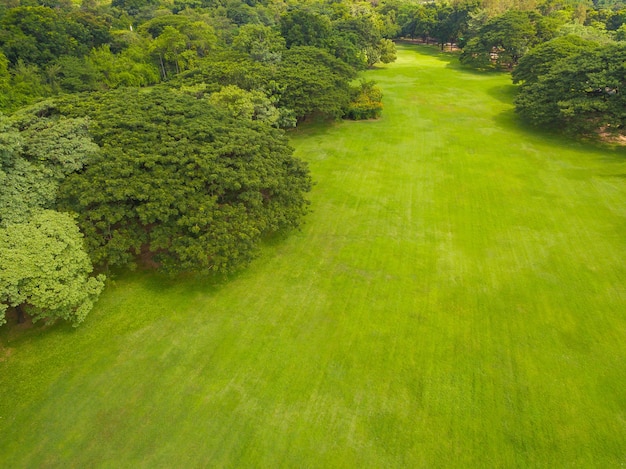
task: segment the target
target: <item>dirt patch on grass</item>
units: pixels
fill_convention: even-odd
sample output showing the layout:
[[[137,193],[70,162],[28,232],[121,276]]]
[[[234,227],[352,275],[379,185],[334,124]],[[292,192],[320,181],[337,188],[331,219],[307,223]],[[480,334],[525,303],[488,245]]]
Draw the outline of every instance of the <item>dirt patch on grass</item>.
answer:
[[[601,141],[607,143],[613,144],[615,145],[626,146],[626,135],[622,134],[608,132],[602,129],[596,133]]]

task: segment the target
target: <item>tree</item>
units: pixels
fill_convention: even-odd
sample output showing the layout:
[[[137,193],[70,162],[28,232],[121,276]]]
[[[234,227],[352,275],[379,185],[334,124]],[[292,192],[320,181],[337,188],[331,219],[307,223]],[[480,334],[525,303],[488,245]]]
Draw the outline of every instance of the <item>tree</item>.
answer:
[[[253,120],[260,120],[272,125],[277,124],[280,114],[269,98],[262,91],[246,91],[234,85],[227,85],[218,92],[211,94],[209,98],[209,102],[218,108],[225,110],[231,117]]]
[[[307,210],[305,194],[311,187],[308,171],[304,163],[294,158],[284,133],[259,120],[237,119],[212,106],[206,101],[169,89],[142,91],[127,89],[92,96],[80,101],[70,98],[59,104],[59,112],[79,116],[88,113],[94,121],[92,132],[101,149],[100,156],[84,170],[65,179],[60,189],[60,207],[78,214],[79,225],[85,234],[87,247],[95,263],[101,265],[133,265],[139,255],[152,260],[168,271],[227,271],[236,269],[248,262],[262,238],[271,233],[297,227]]]
[[[383,108],[382,99],[382,91],[377,87],[373,81],[361,81],[360,87],[353,87],[352,94],[352,99],[347,108],[346,117],[355,120],[379,118]]]
[[[528,49],[538,42],[535,26],[531,21],[529,13],[512,10],[490,20],[480,28],[478,35],[469,40],[460,57],[462,63],[478,67],[486,67],[493,63],[497,66],[504,66],[508,68],[513,68]]]
[[[88,16],[79,14],[67,15],[62,11],[42,6],[21,6],[8,10],[0,19],[0,46],[11,63],[15,65],[21,59],[27,64],[35,64],[41,66],[63,55],[83,56],[93,47],[97,47],[110,40],[108,29],[100,22],[88,21]]]
[[[626,63],[626,44],[610,44],[597,47],[591,50],[583,48],[578,52],[555,62],[548,72],[522,85],[515,101],[517,111],[521,117],[534,125],[545,127],[556,127],[567,132],[590,133],[600,130],[607,132],[623,132],[626,121],[626,98],[624,94],[624,63]]]
[[[281,90],[279,106],[293,110],[296,116],[301,119],[309,115],[317,113],[334,118],[341,118],[350,99],[350,88],[349,83],[355,76],[354,69],[324,50],[313,47],[300,46],[292,48],[285,52],[283,60],[279,65],[275,80],[280,86]]]
[[[59,183],[69,174],[79,170],[94,157],[98,150],[88,133],[88,121],[84,118],[45,117],[45,113],[49,111],[49,104],[42,103],[16,113],[11,120],[0,115],[0,183],[4,189],[0,193],[0,226],[27,220],[34,212],[44,208],[52,208],[55,203]]]
[[[597,43],[583,39],[578,36],[568,35],[569,36],[559,37],[538,45],[532,49],[520,59],[518,66],[512,71],[513,83],[523,82],[527,84],[537,82],[542,76],[546,75],[557,62],[565,58],[570,57],[582,51],[590,51],[598,47]]]
[[[279,62],[285,49],[285,41],[279,32],[270,27],[257,24],[249,24],[239,27],[237,36],[233,39],[233,49],[247,53],[255,60],[260,62],[273,63]]]
[[[285,39],[288,48],[296,46],[313,46],[321,48],[325,48],[329,46],[330,40],[333,32],[331,22],[327,16],[300,8],[286,12],[281,18],[280,23],[281,34]]]
[[[8,307],[15,307],[18,313],[18,320],[22,321],[26,312],[35,321],[44,318],[52,321],[60,318],[72,322],[75,326],[82,322],[93,306],[104,286],[104,275],[90,276],[92,269],[90,260],[83,247],[82,238],[73,218],[67,214],[47,210],[38,212],[27,222],[12,224],[0,229],[0,324],[5,323],[5,314]]]

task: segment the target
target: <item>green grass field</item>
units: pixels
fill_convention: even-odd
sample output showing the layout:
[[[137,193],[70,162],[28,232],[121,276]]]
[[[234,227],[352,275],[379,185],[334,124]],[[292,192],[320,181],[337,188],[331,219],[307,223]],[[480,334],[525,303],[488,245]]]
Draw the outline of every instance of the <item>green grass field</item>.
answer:
[[[527,130],[516,121],[512,108],[514,89],[506,75],[474,73],[457,67],[454,56],[431,49],[401,46],[397,63],[366,73],[384,89],[385,112],[379,121],[310,125],[292,134],[298,156],[309,161],[316,185],[311,195],[313,209],[302,231],[268,244],[252,266],[226,283],[198,279],[172,280],[145,272],[116,279],[81,328],[58,325],[51,328],[0,328],[0,467],[128,467],[471,468],[475,467],[626,468],[626,152],[593,146]]]

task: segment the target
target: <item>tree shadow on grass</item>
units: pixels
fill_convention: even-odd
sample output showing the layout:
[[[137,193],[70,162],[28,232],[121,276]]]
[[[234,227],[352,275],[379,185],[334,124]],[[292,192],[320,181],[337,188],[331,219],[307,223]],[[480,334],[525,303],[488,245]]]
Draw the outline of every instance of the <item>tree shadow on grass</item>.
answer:
[[[540,128],[534,127],[524,121],[516,114],[514,109],[509,109],[493,116],[493,119],[498,127],[518,134],[522,133],[529,142],[541,145],[561,147],[570,151],[587,155],[591,155],[610,163],[622,163],[626,162],[626,147],[614,144],[604,142],[598,139],[584,138],[580,136],[565,134],[554,128]]]
[[[496,86],[492,87],[487,90],[487,94],[492,97],[501,102],[508,104],[513,104],[515,98],[518,92],[518,86],[511,83],[509,84]]]
[[[491,76],[504,74],[509,72],[492,68],[477,68],[465,65],[464,65],[459,61],[460,51],[455,51],[441,50],[438,46],[430,45],[406,43],[402,43],[409,49],[419,50],[420,54],[429,56],[445,63],[445,67],[465,74],[477,76]]]

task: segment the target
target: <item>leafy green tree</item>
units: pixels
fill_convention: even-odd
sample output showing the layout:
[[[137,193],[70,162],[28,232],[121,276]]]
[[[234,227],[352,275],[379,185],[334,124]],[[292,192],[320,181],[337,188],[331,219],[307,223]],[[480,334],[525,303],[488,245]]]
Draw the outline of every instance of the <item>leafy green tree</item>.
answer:
[[[89,29],[93,24],[80,17],[65,14],[61,11],[42,6],[21,6],[8,10],[0,19],[0,47],[11,63],[16,65],[20,59],[27,64],[35,64],[42,66],[63,55],[84,56],[92,47],[96,47],[110,40],[107,29],[102,25],[97,25],[96,32]]]
[[[355,76],[354,69],[324,50],[313,47],[300,46],[292,48],[285,52],[283,60],[279,65],[275,79],[281,88],[279,106],[293,110],[296,116],[301,119],[309,115],[317,113],[334,118],[342,117],[350,98],[350,87],[349,83]]]
[[[394,42],[388,39],[382,38],[378,45],[380,54],[379,61],[383,63],[391,63],[395,61],[397,57],[397,50]]]
[[[284,14],[280,20],[280,25],[281,33],[285,40],[288,48],[296,46],[313,46],[321,48],[325,48],[329,46],[333,32],[331,21],[327,16],[301,8],[296,8]]]
[[[97,49],[93,49],[87,58],[88,63],[94,68],[101,77],[102,83],[109,88],[116,88],[120,86],[130,86],[141,87],[155,84],[160,81],[160,75],[159,70],[156,65],[152,63],[151,59],[148,54],[147,50],[139,46],[132,46],[117,54],[112,53],[109,46],[105,45]]]
[[[517,111],[521,117],[534,125],[545,127],[556,127],[567,132],[576,133],[590,133],[600,130],[607,132],[622,132],[626,123],[626,99],[624,95],[624,63],[626,63],[626,44],[610,44],[600,46],[592,50],[585,48],[571,56],[556,61],[547,73],[522,85],[515,101]]]
[[[456,43],[462,35],[467,32],[472,13],[476,11],[478,7],[477,2],[460,2],[452,4],[442,3],[436,3],[428,4],[426,7],[435,10],[434,16],[435,20],[430,31],[433,37],[435,37],[443,50],[445,43]]]
[[[185,36],[185,47],[186,49],[195,51],[198,56],[202,57],[207,55],[209,51],[215,48],[217,40],[213,27],[206,22],[197,19],[190,15],[180,14],[176,15],[169,15],[159,16],[148,21],[140,26],[138,30],[142,33],[148,33],[152,38],[156,39],[166,32],[166,27],[171,27],[180,33]]]
[[[93,96],[86,99],[69,98],[59,105],[59,112],[77,115],[89,114],[93,120],[92,132],[101,149],[100,156],[84,170],[65,179],[60,190],[60,207],[76,213],[94,263],[101,265],[132,265],[139,255],[150,258],[169,271],[226,271],[238,268],[250,259],[263,236],[278,231],[296,227],[307,209],[305,194],[310,189],[310,179],[305,165],[294,157],[283,132],[259,120],[234,118],[203,100],[167,88],[144,91],[126,89]]]
[[[538,45],[532,49],[520,59],[518,66],[512,71],[513,83],[523,82],[528,84],[537,82],[541,77],[547,74],[558,61],[584,51],[591,51],[599,46],[596,42],[586,40],[578,36],[571,35],[559,37]]]
[[[0,229],[0,324],[5,323],[5,314],[8,307],[15,307],[18,313],[18,320],[22,321],[26,312],[35,321],[44,318],[49,320],[64,319],[71,322],[76,326],[84,320],[104,287],[104,275],[90,276],[93,269],[88,256],[84,249],[82,236],[73,218],[67,214],[47,210],[35,213],[28,221],[9,225]]]
[[[511,10],[488,21],[479,31],[477,36],[469,40],[460,57],[462,63],[478,67],[485,67],[493,63],[497,66],[504,66],[508,68],[513,68],[528,49],[538,42],[537,32],[528,12]]]
[[[434,30],[436,23],[436,9],[426,4],[402,3],[399,9],[397,22],[400,26],[402,36],[413,38],[420,38],[427,42]]]
[[[382,91],[377,87],[373,81],[361,81],[359,87],[353,87],[352,99],[347,108],[346,117],[354,120],[369,119],[374,119],[380,117],[383,108],[382,99]]]
[[[86,119],[55,118],[41,117],[48,109],[45,103],[19,112],[10,120],[0,115],[0,183],[4,189],[0,192],[0,226],[21,222],[29,218],[31,214],[43,208],[52,208],[55,204],[58,185],[68,174],[80,170],[97,152],[98,148],[92,141],[88,133]]]
[[[173,87],[193,87],[199,97],[206,93],[218,92],[223,86],[234,85],[247,91],[263,89],[269,94],[276,90],[277,84],[273,81],[275,73],[275,68],[266,63],[255,61],[247,54],[231,50],[217,51],[200,61],[195,69],[184,72],[177,78],[168,83]]]
[[[233,49],[243,52],[248,53],[254,60],[267,63],[276,63],[281,60],[282,54],[286,47],[285,41],[278,31],[268,26],[256,24],[247,24],[240,27],[236,36],[233,41]]]
[[[224,110],[233,117],[254,120],[260,120],[272,125],[276,125],[279,120],[280,114],[269,98],[262,91],[246,91],[234,85],[227,85],[218,92],[211,94],[209,98],[209,102],[216,107]]]
[[[165,26],[162,33],[151,43],[151,50],[158,59],[159,66],[164,80],[174,73],[177,74],[181,71],[181,66],[182,52],[186,50],[187,40],[186,36],[171,26]]]

